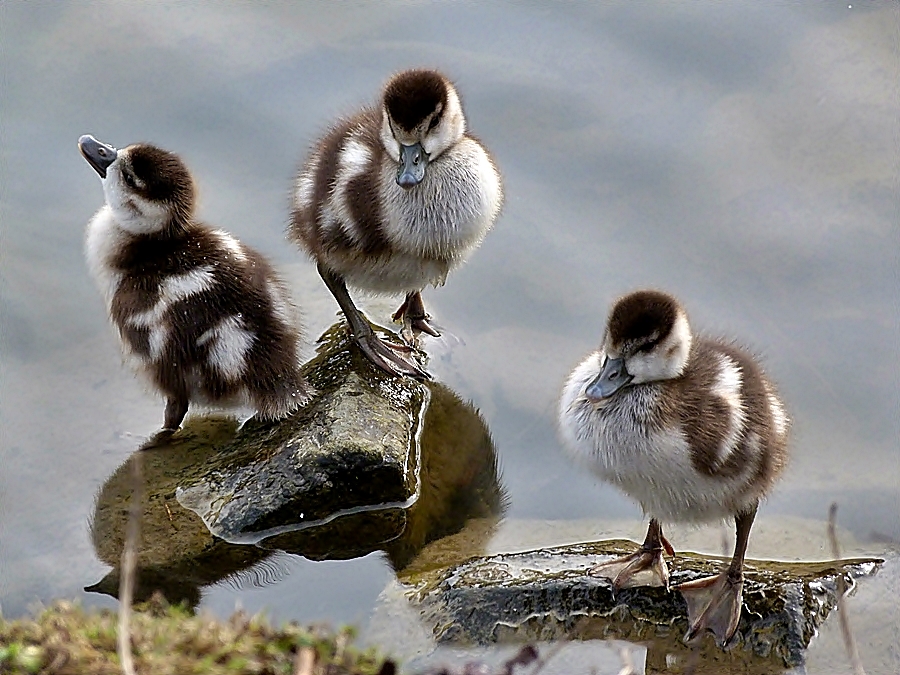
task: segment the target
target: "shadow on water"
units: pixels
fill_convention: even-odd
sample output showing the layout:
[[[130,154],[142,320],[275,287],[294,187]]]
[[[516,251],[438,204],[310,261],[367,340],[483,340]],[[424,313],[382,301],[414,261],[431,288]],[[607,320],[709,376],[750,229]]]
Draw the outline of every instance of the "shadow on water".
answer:
[[[212,533],[199,513],[183,505],[183,490],[222,470],[221,455],[228,453],[228,472],[239,471],[266,458],[267,448],[254,446],[252,453],[231,452],[249,434],[258,437],[265,425],[246,424],[240,431],[234,419],[213,415],[190,418],[180,432],[164,446],[142,452],[144,500],[135,595],[136,601],[146,600],[157,590],[170,602],[196,608],[205,588],[223,581],[261,585],[274,582],[286,574],[284,553],[314,560],[351,559],[382,550],[394,571],[402,571],[425,545],[458,532],[471,520],[486,523],[485,532],[492,530],[506,508],[507,500],[500,478],[496,451],[489,431],[478,411],[442,384],[427,383],[430,399],[418,436],[418,482],[415,495],[403,503],[391,498],[364,508],[343,508],[347,503],[331,502],[331,513],[324,513],[309,495],[280,501],[274,511],[255,521],[266,524],[262,533],[252,543],[232,543]],[[103,579],[84,590],[118,597],[119,568],[131,496],[133,455],[110,476],[98,494],[90,530],[96,555],[113,569]],[[312,522],[302,516],[316,514]]]

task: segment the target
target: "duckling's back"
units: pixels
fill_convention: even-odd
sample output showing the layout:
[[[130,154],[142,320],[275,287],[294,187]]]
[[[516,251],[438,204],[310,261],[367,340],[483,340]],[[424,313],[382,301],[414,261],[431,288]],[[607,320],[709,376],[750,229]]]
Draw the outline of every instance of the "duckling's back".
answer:
[[[304,403],[311,391],[300,372],[300,332],[296,312],[274,270],[262,256],[224,231],[215,230],[193,219],[193,202],[173,204],[165,198],[155,199],[147,185],[158,178],[159,166],[143,166],[132,157],[144,146],[132,146],[120,152],[108,146],[117,159],[101,167],[107,202],[87,225],[86,254],[90,269],[106,299],[108,311],[132,364],[168,399],[165,428],[177,428],[190,402],[220,405],[250,405],[264,418],[282,417]],[[175,155],[155,149],[146,156],[164,156],[168,162],[180,162]]]

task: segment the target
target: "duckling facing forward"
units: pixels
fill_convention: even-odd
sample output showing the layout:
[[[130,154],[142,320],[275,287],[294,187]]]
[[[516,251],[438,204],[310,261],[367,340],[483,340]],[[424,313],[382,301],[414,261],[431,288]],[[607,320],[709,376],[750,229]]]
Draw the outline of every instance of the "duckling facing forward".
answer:
[[[85,251],[89,269],[104,296],[111,319],[118,331],[124,351],[166,400],[163,433],[178,429],[191,402],[227,406],[249,405],[264,419],[282,418],[306,402],[312,392],[300,371],[299,347],[301,339],[293,305],[266,259],[224,231],[213,229],[194,219],[195,193],[192,176],[178,156],[151,145],[137,144],[118,150],[87,135],[79,139],[80,152],[101,178],[106,203],[87,225]]]
[[[786,464],[789,420],[774,388],[750,355],[727,342],[693,337],[684,308],[672,296],[656,291],[639,291],[621,298],[611,309],[600,350],[592,353],[569,375],[559,405],[559,424],[566,447],[606,481],[610,482],[638,501],[651,518],[646,539],[637,553],[593,568],[590,573],[613,578],[616,589],[626,585],[638,571],[651,569],[660,584],[668,587],[668,573],[661,551],[675,554],[662,532],[660,521],[699,523],[735,518],[736,542],[731,564],[722,574],[677,586],[687,600],[690,626],[684,640],[689,641],[709,628],[724,646],[736,633],[742,604],[743,564],[750,531],[760,500],[771,488]]]
[[[500,174],[483,145],[466,132],[466,121],[457,91],[447,78],[432,70],[407,70],[392,77],[385,86],[379,108],[367,108],[335,125],[318,143],[296,180],[290,235],[316,261],[320,275],[342,309],[357,344],[372,362],[390,374],[427,377],[427,373],[413,360],[410,348],[381,341],[348,295],[347,285],[378,293],[406,293],[405,301],[392,318],[409,326],[414,334],[440,335],[428,321],[420,292],[427,284],[442,285],[449,271],[461,264],[480,243],[498,215],[503,199]]]

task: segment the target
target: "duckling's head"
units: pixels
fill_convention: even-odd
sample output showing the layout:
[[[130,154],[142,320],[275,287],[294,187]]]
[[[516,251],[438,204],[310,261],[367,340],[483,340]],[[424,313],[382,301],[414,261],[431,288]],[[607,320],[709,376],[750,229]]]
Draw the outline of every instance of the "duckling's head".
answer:
[[[398,162],[397,183],[402,187],[408,189],[420,183],[425,176],[428,163],[435,160],[440,154],[461,140],[465,132],[465,119],[457,92],[450,81],[438,72],[430,70],[407,70],[396,75],[386,84],[383,95],[381,138],[382,143],[391,158]]]
[[[122,227],[136,234],[151,234],[172,228],[181,229],[189,220],[194,209],[195,193],[193,178],[178,155],[147,144],[135,144],[120,150],[99,141],[88,134],[79,138],[79,149],[84,157],[100,176],[106,200]]]
[[[686,313],[677,300],[670,295],[657,291],[645,290],[632,293],[618,300],[610,312],[601,351],[601,371],[586,388],[585,393],[590,400],[597,402],[605,401],[625,387],[642,383],[677,378],[683,373],[690,351],[692,336]]]

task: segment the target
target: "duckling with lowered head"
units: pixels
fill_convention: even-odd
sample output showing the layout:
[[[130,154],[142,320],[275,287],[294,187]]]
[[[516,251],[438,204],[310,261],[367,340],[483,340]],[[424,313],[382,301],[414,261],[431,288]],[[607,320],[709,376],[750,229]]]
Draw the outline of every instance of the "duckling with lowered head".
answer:
[[[177,155],[148,144],[135,144],[120,150],[86,135],[79,139],[80,152],[101,178],[106,203],[87,224],[85,251],[89,269],[103,295],[125,351],[141,374],[167,399],[163,433],[178,429],[191,402],[225,406],[252,406],[261,418],[274,419],[287,415],[306,402],[312,391],[300,371],[300,335],[295,312],[281,283],[265,258],[227,233],[210,227],[194,219],[195,189],[191,174]]]
[[[709,628],[723,645],[735,635],[742,605],[743,563],[750,531],[760,499],[768,493],[786,464],[789,420],[774,387],[750,355],[728,342],[693,337],[686,313],[676,299],[658,291],[639,291],[619,299],[611,310],[600,349],[590,354],[568,377],[559,405],[559,424],[566,447],[604,480],[613,484],[638,501],[651,519],[646,539],[637,553],[596,567],[590,572],[613,578],[616,589],[625,585],[640,570],[651,569],[661,585],[668,587],[668,573],[661,551],[674,552],[662,533],[661,521],[699,523],[735,518],[736,542],[731,564],[722,574],[677,586],[687,600],[690,626],[687,641]]]
[[[483,144],[466,132],[466,121],[457,91],[448,78],[433,70],[407,70],[392,77],[384,87],[379,108],[367,108],[337,123],[313,149],[295,184],[290,235],[316,261],[320,275],[343,311],[357,344],[373,363],[390,374],[427,377],[427,373],[412,359],[409,348],[381,341],[351,299],[346,285],[378,293],[406,293],[405,300],[393,318],[407,323],[414,333],[439,334],[428,321],[420,293],[426,284],[442,285],[449,271],[463,263],[478,246],[497,217],[503,199],[500,174]]]

